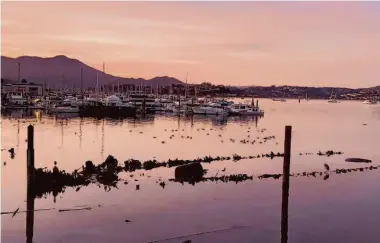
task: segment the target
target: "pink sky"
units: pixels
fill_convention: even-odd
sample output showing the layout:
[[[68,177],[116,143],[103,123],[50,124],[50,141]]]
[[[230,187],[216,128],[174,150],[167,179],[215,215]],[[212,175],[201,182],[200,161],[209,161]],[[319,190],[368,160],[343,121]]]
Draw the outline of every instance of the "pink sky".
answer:
[[[380,84],[380,3],[327,3],[299,2],[295,3],[247,2],[167,2],[163,3],[137,2],[3,2],[1,22],[2,28],[2,55],[13,57],[28,55],[47,57],[63,54],[80,60],[101,70],[102,62],[106,62],[106,72],[125,77],[140,77],[147,78],[166,75],[184,80],[188,71],[188,82],[200,83],[205,80],[217,84],[252,85],[285,85],[366,87]]]

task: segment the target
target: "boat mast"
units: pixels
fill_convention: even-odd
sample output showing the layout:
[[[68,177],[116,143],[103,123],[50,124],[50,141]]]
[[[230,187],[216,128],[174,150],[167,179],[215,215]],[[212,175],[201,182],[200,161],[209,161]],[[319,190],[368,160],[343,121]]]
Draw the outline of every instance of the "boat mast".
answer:
[[[96,98],[98,98],[99,88],[99,75],[97,74],[99,74],[97,71],[96,82]]]
[[[187,87],[187,82],[188,72],[186,75],[186,80],[185,93],[185,100],[187,97],[187,91],[188,85]]]
[[[21,84],[21,65],[19,61],[18,64],[18,80]]]
[[[81,67],[80,72],[80,76],[81,86],[81,90],[82,100],[83,98],[83,70]]]

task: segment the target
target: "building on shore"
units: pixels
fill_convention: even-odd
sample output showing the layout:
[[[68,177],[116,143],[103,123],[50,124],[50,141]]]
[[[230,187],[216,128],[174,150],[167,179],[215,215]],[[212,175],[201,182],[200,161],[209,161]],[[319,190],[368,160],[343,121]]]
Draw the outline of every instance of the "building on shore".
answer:
[[[42,96],[43,94],[43,85],[41,84],[37,84],[29,82],[25,80],[20,81],[22,82],[18,82],[2,79],[1,86],[1,93],[4,94],[20,93],[24,95],[24,96],[33,97]]]

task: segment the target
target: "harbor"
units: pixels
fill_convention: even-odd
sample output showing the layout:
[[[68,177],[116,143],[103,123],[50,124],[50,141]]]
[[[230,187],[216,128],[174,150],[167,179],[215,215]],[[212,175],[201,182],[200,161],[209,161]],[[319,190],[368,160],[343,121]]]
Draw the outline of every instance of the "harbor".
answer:
[[[75,113],[51,113],[41,110],[11,110],[2,112],[2,156],[3,200],[2,205],[3,239],[7,242],[18,242],[27,239],[37,242],[82,242],[86,240],[102,243],[106,238],[120,243],[127,239],[132,242],[205,242],[225,240],[280,242],[281,228],[281,184],[283,171],[284,129],[285,124],[293,124],[290,166],[289,223],[288,234],[290,242],[303,242],[306,238],[329,242],[339,241],[356,242],[354,231],[366,236],[366,243],[379,237],[375,229],[379,222],[376,216],[378,202],[376,197],[379,160],[378,145],[380,111],[378,106],[367,106],[355,101],[343,102],[336,106],[324,101],[311,101],[299,103],[295,100],[276,102],[269,99],[260,99],[259,104],[266,112],[265,116],[178,115],[174,113],[148,114],[122,118],[101,118],[83,117]],[[112,158],[118,160],[116,177],[89,182],[66,182],[57,188],[40,187],[34,202],[33,226],[25,236],[26,198],[26,173],[27,129],[30,124],[34,126],[34,140],[35,168],[54,172],[54,166],[70,175],[76,169],[81,175],[83,166],[92,166],[86,161],[91,161],[95,168]],[[199,161],[207,173],[196,183],[176,182],[175,171],[178,166]],[[351,163],[344,160],[355,157],[367,158],[371,163]],[[342,225],[332,233],[328,233],[329,226]],[[356,222],[347,219],[355,214]],[[14,147],[12,160],[9,152]],[[233,103],[239,103],[241,99],[235,99]],[[323,165],[328,163],[329,171]]]
[[[1,120],[1,242],[8,243],[343,243],[380,243],[380,86],[379,77],[380,49],[380,2],[228,2],[184,1],[172,2],[104,1],[4,1],[1,5]]]
[[[4,93],[2,101],[2,110],[23,109],[38,109],[45,110],[49,113],[77,113],[82,116],[97,117],[121,117],[134,116],[137,114],[151,114],[163,112],[181,115],[214,115],[229,116],[233,115],[242,116],[264,116],[264,111],[260,109],[258,100],[250,97],[244,98],[235,104],[233,101],[218,97],[202,97],[198,98],[197,96],[188,97],[187,92],[183,95],[179,93],[176,95],[171,94],[163,95],[156,94],[146,94],[140,85],[140,92],[124,93],[103,93],[95,92],[67,93],[58,91],[50,92],[44,95],[26,98],[24,93],[14,93],[16,92]]]

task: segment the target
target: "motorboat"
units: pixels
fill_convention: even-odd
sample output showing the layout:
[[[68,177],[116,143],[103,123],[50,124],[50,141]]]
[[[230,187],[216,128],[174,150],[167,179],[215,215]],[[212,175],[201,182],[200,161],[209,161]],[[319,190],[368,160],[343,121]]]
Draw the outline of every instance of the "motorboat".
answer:
[[[258,116],[262,116],[264,115],[264,111],[259,109],[257,106],[255,106],[244,104],[235,104],[231,106],[230,107],[230,114],[235,115],[249,115]]]
[[[228,109],[219,105],[220,104],[214,103],[210,103],[208,104],[204,104],[197,106],[192,107],[193,114],[214,115],[221,115],[228,114]]]
[[[78,106],[68,105],[56,105],[58,106],[54,106],[48,110],[51,112],[54,113],[78,113],[80,110]]]
[[[372,105],[373,104],[377,104],[378,102],[374,99],[370,100],[366,100],[362,103],[364,104],[368,104]]]

